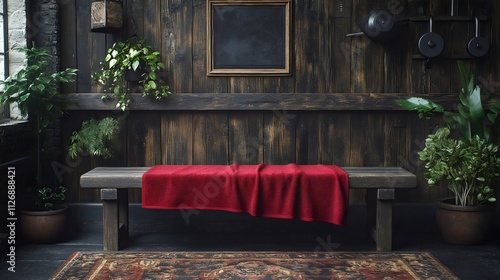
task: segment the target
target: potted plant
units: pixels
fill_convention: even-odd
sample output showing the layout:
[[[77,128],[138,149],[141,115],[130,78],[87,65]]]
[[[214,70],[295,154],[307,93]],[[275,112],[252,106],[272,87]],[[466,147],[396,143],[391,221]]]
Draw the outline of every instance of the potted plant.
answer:
[[[51,125],[62,115],[63,111],[70,102],[68,95],[62,94],[59,89],[60,83],[68,83],[74,81],[77,70],[72,68],[68,68],[62,71],[52,73],[49,69],[52,57],[46,49],[34,47],[20,50],[26,54],[27,64],[25,68],[10,76],[3,81],[4,91],[0,96],[0,104],[9,103],[17,103],[22,115],[27,116],[34,124],[34,130],[36,142],[36,181],[33,187],[28,189],[30,196],[25,202],[23,206],[26,210],[21,213],[21,225],[26,236],[33,241],[44,242],[54,242],[60,234],[59,230],[64,229],[64,225],[55,225],[59,223],[64,223],[67,207],[60,204],[64,199],[65,188],[60,186],[45,186],[42,169],[43,159],[46,154],[43,138],[47,128]]]
[[[99,120],[92,118],[88,121],[84,121],[80,130],[72,132],[71,143],[69,149],[69,156],[73,159],[82,153],[86,153],[92,156],[101,156],[104,158],[110,158],[114,155],[110,147],[111,141],[115,140],[119,131],[118,120],[111,117],[107,117]]]
[[[103,98],[113,97],[117,98],[117,102],[116,107],[125,110],[130,102],[130,87],[127,85],[132,84],[125,79],[126,73],[132,71],[139,71],[138,86],[142,96],[152,95],[157,99],[162,99],[171,93],[167,84],[159,77],[158,72],[164,69],[165,66],[158,51],[154,51],[150,46],[146,44],[146,39],[134,37],[127,40],[115,43],[108,51],[103,61],[100,63],[101,67],[100,71],[93,74],[92,77],[93,81],[104,86],[111,84],[104,92],[110,91],[112,96],[104,95]]]
[[[439,201],[436,215],[439,228],[445,240],[455,244],[474,244],[484,241],[490,231],[495,199],[493,192],[493,184],[497,183],[500,175],[500,163],[498,146],[493,135],[493,128],[499,124],[500,101],[491,99],[489,108],[485,110],[482,103],[480,87],[475,84],[475,78],[470,73],[463,61],[457,61],[462,80],[462,88],[460,94],[460,103],[456,105],[457,111],[445,110],[442,106],[426,99],[413,97],[405,100],[399,100],[398,104],[409,110],[417,110],[420,117],[430,117],[436,113],[444,115],[447,126],[439,129],[427,137],[424,149],[418,153],[419,157],[425,164],[425,177],[430,186],[434,186],[441,182],[449,188],[454,195],[454,198],[445,198]]]
[[[55,188],[47,187],[32,189],[28,191],[31,195],[32,201],[29,206],[21,211],[20,223],[24,237],[33,242],[38,243],[50,243],[55,242],[61,239],[65,233],[67,221],[67,211],[68,207],[64,204],[66,197],[65,198],[66,188],[61,186]]]
[[[496,182],[500,176],[500,157],[497,145],[490,143],[476,134],[469,140],[454,139],[450,137],[450,130],[446,127],[438,129],[435,133],[428,136],[423,150],[418,153],[420,159],[425,162],[425,176],[430,187],[434,186],[443,180],[455,197],[442,199],[438,203],[436,218],[441,234],[446,241],[456,244],[475,244],[484,241],[491,229],[495,199],[492,184]]]

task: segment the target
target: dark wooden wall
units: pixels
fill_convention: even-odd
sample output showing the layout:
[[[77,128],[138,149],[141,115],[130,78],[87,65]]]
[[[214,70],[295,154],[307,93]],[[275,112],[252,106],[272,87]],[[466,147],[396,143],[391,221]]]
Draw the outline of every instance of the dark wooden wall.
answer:
[[[297,0],[293,2],[292,75],[288,77],[207,77],[206,72],[206,0],[125,0],[126,28],[121,34],[90,33],[90,0],[75,0],[61,4],[60,14],[62,66],[79,68],[78,81],[63,88],[66,93],[75,94],[81,106],[69,111],[63,121],[64,149],[69,143],[69,135],[91,116],[99,117],[111,115],[120,117],[122,128],[115,158],[110,160],[93,159],[85,155],[77,160],[62,159],[64,183],[69,189],[70,202],[98,202],[97,192],[79,189],[78,176],[97,165],[122,166],[148,166],[156,164],[253,164],[257,163],[282,164],[293,162],[304,164],[324,163],[345,166],[403,166],[419,175],[418,189],[397,194],[400,201],[427,202],[447,194],[445,188],[427,188],[422,177],[423,169],[415,153],[423,147],[424,137],[439,124],[439,120],[420,121],[414,113],[403,111],[395,105],[394,100],[416,95],[427,97],[451,106],[457,99],[460,83],[455,59],[465,59],[481,79],[487,95],[496,95],[494,81],[500,81],[498,62],[500,4],[495,1],[460,1],[459,15],[470,16],[473,11],[487,19],[481,25],[484,36],[492,40],[492,49],[486,58],[472,60],[464,49],[475,30],[471,21],[434,21],[434,30],[444,36],[446,47],[441,57],[432,61],[429,68],[416,49],[418,38],[429,30],[426,21],[413,20],[404,25],[402,34],[386,45],[361,37],[345,37],[349,33],[359,31],[356,26],[372,9],[388,8],[400,19],[450,15],[449,1],[367,1]],[[174,93],[166,102],[158,102],[142,99],[125,112],[112,110],[113,105],[100,100],[102,88],[91,84],[91,72],[97,71],[107,49],[113,42],[134,35],[144,36],[153,47],[161,51],[167,70],[164,76]],[[363,201],[364,192],[351,192],[352,202]],[[140,192],[133,192],[134,201],[140,201]],[[338,8],[342,2],[344,10]]]

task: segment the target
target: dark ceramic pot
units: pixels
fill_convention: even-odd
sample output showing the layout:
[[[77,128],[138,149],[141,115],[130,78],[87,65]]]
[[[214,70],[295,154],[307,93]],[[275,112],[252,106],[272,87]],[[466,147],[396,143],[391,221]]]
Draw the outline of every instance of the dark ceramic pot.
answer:
[[[455,198],[447,198],[439,201],[437,204],[436,218],[438,227],[444,240],[452,244],[465,245],[472,245],[484,242],[489,236],[492,230],[492,225],[494,213],[494,203],[488,203],[478,206],[460,206],[454,204]]]
[[[49,211],[31,211],[25,210],[21,211],[20,222],[22,230],[23,236],[28,240],[35,243],[52,243],[60,241],[63,237],[66,230],[68,206],[64,205],[58,209]]]
[[[129,69],[125,70],[125,79],[130,82],[138,82],[143,79],[143,76],[145,72],[145,63],[141,63],[138,68],[134,71],[133,69]]]

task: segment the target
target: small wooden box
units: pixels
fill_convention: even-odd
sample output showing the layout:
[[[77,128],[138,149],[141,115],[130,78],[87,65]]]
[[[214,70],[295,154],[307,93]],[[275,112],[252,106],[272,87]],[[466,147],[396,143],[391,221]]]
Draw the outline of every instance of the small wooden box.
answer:
[[[123,25],[123,2],[115,0],[93,0],[91,3],[91,31],[94,32],[111,33],[117,31],[121,29]]]

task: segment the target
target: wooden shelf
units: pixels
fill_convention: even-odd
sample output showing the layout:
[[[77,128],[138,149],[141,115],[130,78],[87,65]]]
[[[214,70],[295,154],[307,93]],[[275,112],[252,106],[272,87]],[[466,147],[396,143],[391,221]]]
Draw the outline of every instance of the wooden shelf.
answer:
[[[406,93],[175,93],[162,100],[156,100],[152,98],[144,98],[137,94],[132,94],[132,100],[127,110],[160,111],[170,110],[175,111],[181,110],[202,111],[223,111],[242,110],[246,111],[259,110],[298,110],[303,111],[312,110],[356,110],[360,111],[377,110],[404,110],[396,104],[397,100],[411,97]],[[118,110],[115,106],[116,100],[101,100],[102,93],[71,93],[72,99],[76,105],[72,105],[68,110]],[[432,99],[445,107],[456,102],[457,94],[436,94],[432,94]],[[430,95],[421,95],[428,98]]]

